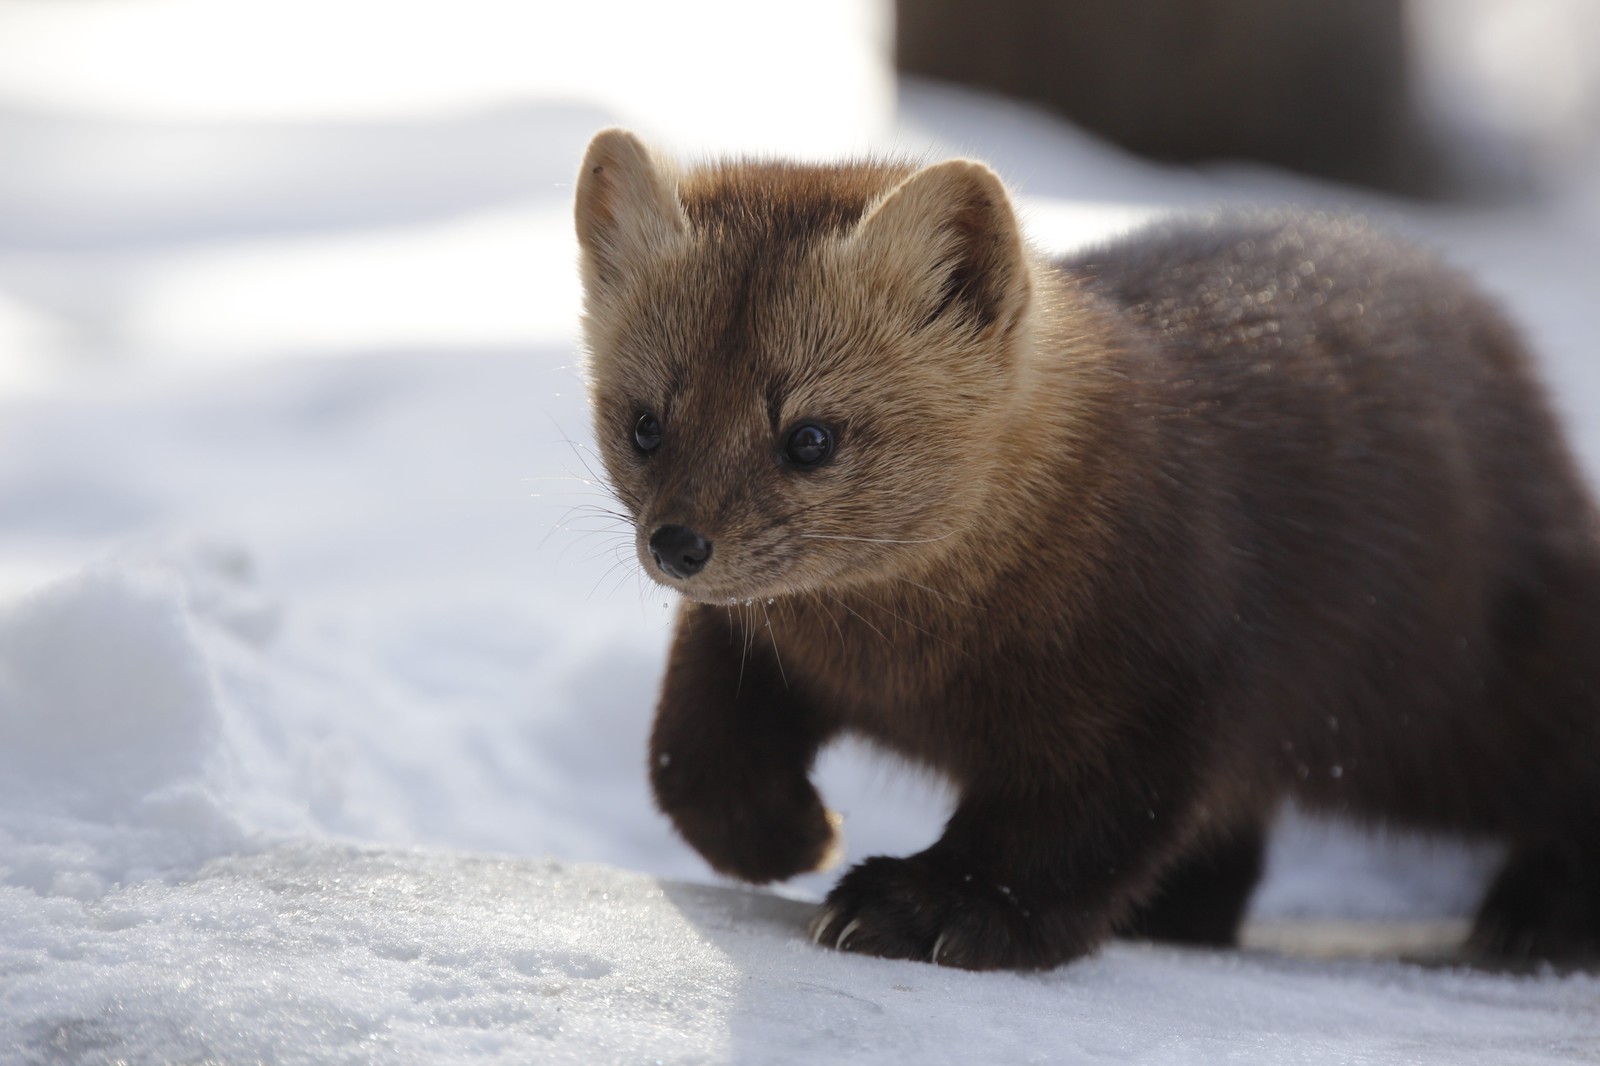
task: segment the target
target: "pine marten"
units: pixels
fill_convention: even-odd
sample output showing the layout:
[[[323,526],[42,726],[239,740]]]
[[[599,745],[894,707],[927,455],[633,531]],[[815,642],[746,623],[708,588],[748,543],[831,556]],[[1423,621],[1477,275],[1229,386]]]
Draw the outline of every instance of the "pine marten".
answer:
[[[807,776],[820,747],[843,732],[860,735],[946,777],[959,799],[939,841],[915,856],[868,858],[839,879],[811,926],[816,941],[841,950],[976,969],[1053,967],[1121,933],[1216,945],[1232,943],[1262,863],[1264,833],[1286,795],[1314,810],[1506,842],[1509,856],[1478,911],[1468,946],[1485,957],[1588,960],[1600,953],[1600,538],[1595,509],[1515,332],[1482,294],[1431,257],[1349,220],[1303,215],[1227,216],[1155,227],[1059,263],[1029,249],[1003,183],[981,163],[730,161],[680,170],[622,130],[605,130],[588,147],[575,197],[594,426],[612,489],[633,520],[642,567],[682,597],[649,750],[656,802],[716,871],[762,884],[816,868],[834,844],[835,824]]]

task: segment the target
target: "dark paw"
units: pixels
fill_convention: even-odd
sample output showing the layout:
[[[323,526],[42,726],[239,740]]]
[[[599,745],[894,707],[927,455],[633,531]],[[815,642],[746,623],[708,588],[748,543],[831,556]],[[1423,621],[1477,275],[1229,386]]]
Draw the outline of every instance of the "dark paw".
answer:
[[[926,853],[903,859],[874,857],[853,868],[833,889],[809,928],[813,942],[840,950],[890,958],[911,959],[968,969],[1039,969],[1054,966],[1091,950],[1104,935],[1089,935],[1080,919],[1069,919],[1060,903],[1031,898],[1031,894],[975,872],[964,872]]]
[[[1577,857],[1552,851],[1514,853],[1495,880],[1478,913],[1466,948],[1481,961],[1496,965],[1520,966],[1540,962],[1589,966],[1600,964],[1600,870],[1589,857]]]
[[[657,801],[686,840],[720,873],[758,884],[781,880],[830,865],[837,858],[839,816],[826,810],[814,788],[804,776],[785,781],[775,777],[738,787],[687,795],[661,783],[657,777]]]

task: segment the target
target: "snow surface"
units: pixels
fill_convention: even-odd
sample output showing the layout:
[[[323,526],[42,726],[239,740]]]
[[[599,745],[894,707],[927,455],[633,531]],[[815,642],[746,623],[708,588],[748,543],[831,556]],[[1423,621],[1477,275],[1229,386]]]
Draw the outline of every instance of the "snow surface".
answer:
[[[507,1062],[969,1063],[1142,1062],[1537,1064],[1590,1061],[1600,1033],[1591,978],[1518,979],[1392,963],[1295,959],[1258,952],[1224,953],[1121,944],[1081,963],[1044,975],[977,974],[822,952],[804,941],[805,905],[773,895],[671,881],[600,866],[300,843],[252,856],[218,859],[178,884],[138,881],[91,904],[9,888],[4,942],[6,1038],[34,1061]]]
[[[1125,944],[1048,975],[974,975],[828,953],[803,941],[804,920],[833,875],[804,877],[776,894],[721,887],[649,805],[641,754],[671,616],[670,598],[641,578],[596,478],[573,336],[577,297],[569,216],[571,174],[593,130],[623,120],[688,153],[742,144],[820,155],[874,148],[985,157],[1014,182],[1040,245],[1065,249],[1173,208],[1244,202],[1353,206],[1441,248],[1507,301],[1537,346],[1589,469],[1600,463],[1600,376],[1589,319],[1600,287],[1600,198],[1591,169],[1556,173],[1549,200],[1495,208],[1418,209],[1253,168],[1159,169],[1130,159],[1031,109],[911,82],[894,94],[881,51],[881,7],[815,4],[796,43],[731,111],[714,102],[758,67],[744,43],[786,32],[754,5],[700,4],[672,69],[705,77],[652,96],[665,68],[639,41],[668,31],[646,3],[619,14],[641,34],[619,55],[597,49],[595,16],[530,16],[528,6],[474,0],[475,36],[437,8],[383,24],[373,0],[280,5],[280,23],[226,24],[199,0],[64,5],[0,3],[0,444],[0,1062],[1132,1062],[1549,1064],[1600,1061],[1600,977],[1494,975],[1448,966],[1448,948],[1496,856],[1492,850],[1290,820],[1275,841],[1246,951],[1217,953]],[[916,851],[935,836],[949,803],[937,783],[848,744],[823,757],[820,787],[845,817],[850,857]],[[270,29],[276,57],[303,73],[280,93],[247,46]],[[830,70],[828,94],[808,93],[805,70]],[[378,60],[363,73],[347,58],[366,41]],[[301,16],[317,19],[317,39],[284,31]],[[182,33],[209,18],[210,52]],[[515,40],[549,62],[521,66]]]

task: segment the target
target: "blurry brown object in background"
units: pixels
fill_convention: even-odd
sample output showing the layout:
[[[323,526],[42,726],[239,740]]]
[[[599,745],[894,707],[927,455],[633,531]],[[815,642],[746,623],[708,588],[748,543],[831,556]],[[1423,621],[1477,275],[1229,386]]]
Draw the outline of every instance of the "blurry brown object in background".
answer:
[[[1409,83],[1404,0],[896,0],[897,62],[903,71],[992,89],[1047,105],[1101,136],[1150,157],[1179,161],[1236,158],[1264,161],[1310,173],[1417,195],[1438,193],[1440,176],[1415,117]]]

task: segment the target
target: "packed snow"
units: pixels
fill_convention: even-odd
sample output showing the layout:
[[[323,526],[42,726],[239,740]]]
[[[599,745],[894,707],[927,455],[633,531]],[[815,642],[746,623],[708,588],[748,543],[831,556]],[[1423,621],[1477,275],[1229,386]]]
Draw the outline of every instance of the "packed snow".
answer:
[[[1600,282],[1600,197],[1592,166],[1551,170],[1545,198],[1495,207],[1420,208],[1254,168],[1163,169],[1136,161],[1039,112],[975,94],[890,79],[882,6],[819,2],[798,30],[760,6],[703,0],[670,65],[639,42],[674,30],[640,3],[626,50],[606,53],[594,15],[563,21],[490,0],[395,19],[375,0],[280,5],[277,21],[222,22],[202,0],[56,5],[0,0],[0,270],[0,1062],[714,1062],[1419,1063],[1538,1066],[1600,1061],[1600,975],[1488,973],[1459,966],[1450,953],[1496,851],[1291,819],[1275,843],[1244,951],[1222,953],[1127,943],[1046,975],[972,974],[825,952],[804,939],[806,919],[835,874],[810,875],[772,893],[719,884],[650,805],[641,759],[674,603],[640,574],[596,472],[576,348],[570,175],[595,129],[625,121],[686,155],[741,146],[823,156],[868,148],[987,158],[1014,184],[1040,246],[1067,249],[1169,210],[1227,202],[1352,207],[1428,242],[1478,275],[1527,328],[1590,471],[1600,470],[1600,377],[1590,321]],[[845,818],[850,860],[917,850],[935,837],[950,802],[936,780],[847,744],[824,755],[819,784]],[[716,77],[653,92],[667,77],[744,56],[725,76],[752,87],[733,108]],[[793,32],[798,48],[762,65],[747,43]],[[265,33],[277,62],[243,59]],[[284,26],[316,22],[315,47]]]

